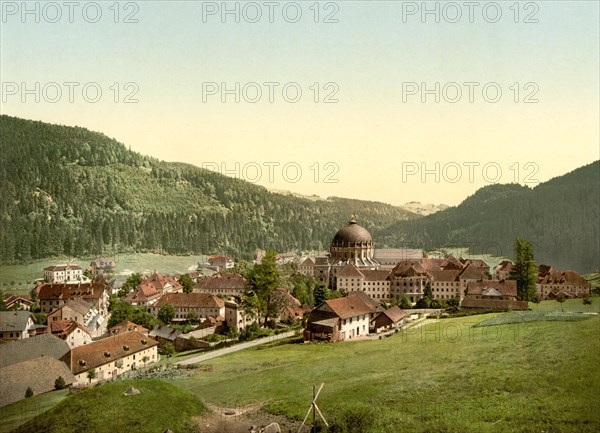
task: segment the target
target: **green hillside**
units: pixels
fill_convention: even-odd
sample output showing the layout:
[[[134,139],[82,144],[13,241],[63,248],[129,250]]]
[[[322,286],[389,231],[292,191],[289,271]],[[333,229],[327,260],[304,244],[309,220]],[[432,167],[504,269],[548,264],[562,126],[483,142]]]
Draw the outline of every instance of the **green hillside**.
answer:
[[[600,161],[597,161],[565,175],[552,179],[533,188],[513,184],[503,185],[490,185],[479,190],[459,205],[421,219],[393,225],[378,234],[389,243],[394,243],[402,240],[424,246],[428,249],[444,246],[462,246],[473,245],[476,253],[497,251],[507,257],[513,257],[514,238],[523,237],[533,244],[537,263],[549,264],[559,268],[574,269],[581,272],[590,272],[598,269],[600,259]]]
[[[66,432],[89,433],[111,433],[118,432],[137,433],[162,432],[169,428],[177,433],[196,432],[192,418],[206,411],[201,402],[189,392],[159,380],[149,380],[137,381],[129,380],[111,383],[81,391],[63,400],[55,407],[29,421],[15,430],[14,433],[51,433]],[[132,386],[140,390],[141,394],[125,396],[124,392]]]
[[[597,373],[600,350],[598,336],[599,316],[594,316],[581,321],[546,321],[473,328],[473,324],[494,316],[494,314],[456,319],[447,319],[380,340],[348,342],[332,344],[296,344],[261,350],[249,350],[204,362],[213,366],[211,372],[187,378],[172,379],[172,383],[185,388],[209,402],[227,407],[252,403],[266,403],[268,411],[301,420],[310,404],[313,384],[326,383],[317,403],[328,420],[365,419],[368,423],[353,431],[364,433],[429,432],[483,433],[488,432],[596,432],[600,430],[600,377]]]
[[[81,128],[55,125],[0,115],[0,249],[0,263],[11,263],[62,255],[84,257],[110,251],[156,252],[169,254],[198,253],[210,254],[221,253],[247,258],[254,253],[256,247],[270,247],[279,251],[308,249],[317,250],[328,246],[333,233],[348,220],[352,213],[357,213],[362,225],[373,231],[417,216],[400,208],[381,203],[337,198],[317,200],[269,192],[266,188],[183,163],[167,163],[130,151],[122,144],[104,135]]]

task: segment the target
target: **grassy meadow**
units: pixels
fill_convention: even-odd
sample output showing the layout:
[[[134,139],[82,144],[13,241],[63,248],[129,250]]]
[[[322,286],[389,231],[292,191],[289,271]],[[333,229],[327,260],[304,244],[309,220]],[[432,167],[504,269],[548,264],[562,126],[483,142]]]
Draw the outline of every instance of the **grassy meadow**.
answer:
[[[20,425],[41,414],[54,407],[68,395],[69,391],[65,390],[54,391],[42,394],[36,395],[30,398],[0,408],[0,433],[7,433],[13,430]]]
[[[198,255],[184,256],[162,255],[150,253],[124,253],[108,256],[113,258],[117,264],[117,274],[126,275],[134,272],[149,273],[155,270],[161,273],[185,273],[196,269],[198,262],[205,261],[207,257]],[[0,265],[0,288],[6,294],[19,294],[28,293],[33,286],[36,279],[43,278],[43,269],[50,265],[69,262],[72,258],[64,257],[55,257],[50,259],[38,260],[27,264],[5,265]],[[73,263],[78,264],[85,269],[93,258],[86,259],[76,258]]]
[[[347,342],[334,344],[294,344],[263,350],[248,350],[205,362],[213,367],[212,372],[201,372],[191,377],[174,379],[170,382],[188,390],[203,400],[225,406],[264,403],[268,411],[301,420],[311,401],[313,384],[326,383],[318,401],[319,407],[329,420],[343,420],[358,416],[364,420],[359,431],[366,432],[538,432],[545,431],[568,432],[600,431],[600,379],[597,368],[600,355],[600,317],[596,316],[577,322],[535,322],[473,328],[474,324],[498,315],[486,315],[445,320],[379,340]]]
[[[159,380],[149,380],[133,381],[129,380],[111,383],[81,391],[64,399],[48,412],[25,423],[14,431],[20,433],[36,433],[40,432],[51,433],[66,432],[89,433],[109,433],[118,432],[137,433],[162,432],[169,428],[177,433],[194,432],[192,417],[202,414],[205,410],[203,404],[189,392]],[[142,394],[125,396],[124,392],[131,386],[140,390]]]

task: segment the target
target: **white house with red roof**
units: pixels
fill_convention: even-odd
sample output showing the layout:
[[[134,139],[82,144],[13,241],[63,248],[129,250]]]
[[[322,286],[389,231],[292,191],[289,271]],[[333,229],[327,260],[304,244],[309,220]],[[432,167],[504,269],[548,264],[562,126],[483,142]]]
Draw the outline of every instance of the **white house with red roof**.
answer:
[[[324,301],[311,312],[308,318],[306,327],[304,331],[304,341],[320,340],[335,341],[341,341],[367,335],[369,334],[371,314],[375,311],[372,306],[363,301],[360,296],[350,295],[350,296]]]

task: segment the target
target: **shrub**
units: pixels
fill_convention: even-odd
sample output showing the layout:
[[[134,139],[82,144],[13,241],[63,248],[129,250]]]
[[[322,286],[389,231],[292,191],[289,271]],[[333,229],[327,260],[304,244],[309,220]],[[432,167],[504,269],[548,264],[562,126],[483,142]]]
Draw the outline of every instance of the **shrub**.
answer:
[[[361,405],[345,410],[338,418],[331,428],[330,431],[338,433],[363,433],[369,430],[374,426],[376,418],[375,412],[373,408],[369,406]]]
[[[175,349],[172,343],[168,342],[164,345],[164,347],[160,349],[159,348],[159,353],[168,357],[173,356],[171,355],[175,354]]]
[[[31,387],[28,387],[25,394],[25,398],[29,398],[33,396],[34,395],[33,391]]]
[[[66,386],[66,384],[64,378],[61,376],[59,376],[55,381],[54,387],[58,390],[64,389]]]
[[[588,297],[584,297],[586,298],[583,298],[583,305],[590,305],[592,304],[592,300]]]

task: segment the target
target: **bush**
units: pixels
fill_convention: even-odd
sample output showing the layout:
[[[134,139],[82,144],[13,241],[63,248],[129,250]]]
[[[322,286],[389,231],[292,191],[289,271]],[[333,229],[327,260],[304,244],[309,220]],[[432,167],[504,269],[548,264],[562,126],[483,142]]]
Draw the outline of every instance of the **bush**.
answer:
[[[586,298],[583,298],[583,305],[590,305],[592,304],[592,300],[588,297],[584,297]]]
[[[376,416],[373,407],[361,405],[344,411],[334,423],[330,429],[331,432],[340,433],[363,433],[369,430],[375,425]]]
[[[175,349],[173,344],[169,342],[168,342],[162,347],[164,348],[159,349],[159,353],[168,357],[171,357],[174,353],[175,355]]]
[[[29,398],[33,396],[34,395],[33,391],[31,387],[28,387],[25,394],[25,398]]]
[[[54,387],[58,390],[64,389],[66,386],[66,384],[64,378],[61,376],[59,376],[55,381]]]

